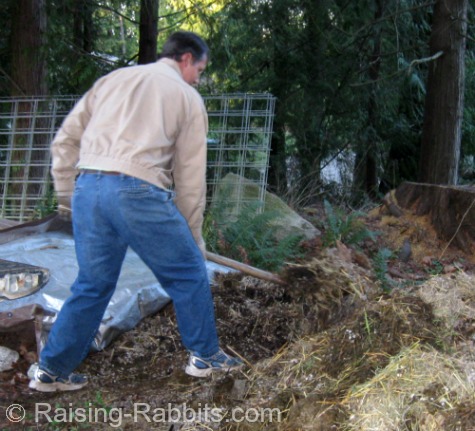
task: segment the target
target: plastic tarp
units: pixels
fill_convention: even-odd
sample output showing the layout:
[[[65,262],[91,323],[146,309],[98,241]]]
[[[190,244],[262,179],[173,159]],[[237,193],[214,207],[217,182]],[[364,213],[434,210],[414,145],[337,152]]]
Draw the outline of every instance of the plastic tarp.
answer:
[[[0,259],[28,264],[47,269],[49,273],[49,279],[43,287],[30,295],[13,300],[4,298],[0,302],[0,315],[11,315],[15,310],[34,305],[39,306],[45,311],[41,314],[42,344],[63,303],[70,294],[70,287],[77,275],[78,270],[70,225],[53,216],[42,220],[12,227],[0,231]],[[133,251],[129,249],[123,264],[116,290],[107,308],[97,335],[91,348],[95,350],[102,350],[119,334],[136,326],[141,319],[158,311],[168,303],[170,299],[150,270]],[[209,277],[212,281],[215,272],[227,272],[231,269],[206,261]]]

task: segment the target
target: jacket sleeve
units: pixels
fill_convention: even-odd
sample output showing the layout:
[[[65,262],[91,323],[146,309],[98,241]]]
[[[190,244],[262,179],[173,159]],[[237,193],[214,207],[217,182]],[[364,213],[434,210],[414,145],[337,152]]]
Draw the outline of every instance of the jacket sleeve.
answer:
[[[72,195],[74,188],[75,179],[78,173],[77,164],[79,160],[80,144],[82,136],[91,118],[91,108],[90,103],[92,96],[92,89],[80,99],[72,110],[67,116],[55,136],[51,145],[52,163],[52,167],[51,171],[53,178],[56,193],[60,196]]]
[[[208,129],[208,117],[203,103],[199,97],[199,103],[195,104],[186,123],[181,129],[176,141],[173,175],[176,197],[175,202],[182,215],[186,218],[196,243],[204,254],[205,250],[205,243],[202,235],[203,217],[206,204],[206,181],[207,149],[206,140]]]

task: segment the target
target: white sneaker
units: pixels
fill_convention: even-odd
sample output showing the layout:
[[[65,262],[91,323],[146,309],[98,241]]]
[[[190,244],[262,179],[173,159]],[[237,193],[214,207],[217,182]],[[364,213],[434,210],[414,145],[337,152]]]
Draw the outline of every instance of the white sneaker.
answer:
[[[216,354],[206,358],[201,357],[195,354],[191,354],[187,365],[185,371],[188,374],[195,377],[205,377],[216,371],[221,372],[226,372],[237,369],[240,369],[244,364],[241,359],[230,356],[220,349]]]

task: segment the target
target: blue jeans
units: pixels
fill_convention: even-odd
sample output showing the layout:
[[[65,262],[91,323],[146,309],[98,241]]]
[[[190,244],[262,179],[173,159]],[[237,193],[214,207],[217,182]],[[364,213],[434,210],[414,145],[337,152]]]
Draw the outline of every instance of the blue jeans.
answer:
[[[61,377],[67,377],[87,356],[110,299],[113,295],[127,248],[131,247],[152,271],[174,304],[178,327],[184,345],[188,350],[203,356],[212,355],[219,350],[212,297],[204,258],[193,237],[186,221],[173,202],[174,194],[133,177],[122,175],[107,175],[100,173],[85,173],[78,177],[73,198],[73,227],[79,274],[71,289],[72,294],[65,302],[50,332],[45,346],[40,355],[40,366]]]

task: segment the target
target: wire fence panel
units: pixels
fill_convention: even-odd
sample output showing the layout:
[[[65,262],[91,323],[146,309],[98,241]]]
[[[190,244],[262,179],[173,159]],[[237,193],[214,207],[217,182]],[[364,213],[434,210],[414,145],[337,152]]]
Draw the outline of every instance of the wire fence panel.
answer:
[[[210,127],[208,139],[208,172],[207,180],[210,199],[215,195],[221,180],[229,173],[235,174],[233,182],[227,184],[234,187],[234,193],[230,195],[235,202],[229,202],[237,205],[237,212],[243,203],[248,203],[249,200],[255,201],[256,197],[245,199],[242,178],[254,181],[259,186],[258,201],[264,203],[269,163],[270,147],[275,107],[275,98],[267,94],[234,94],[218,96],[205,97]]]
[[[25,221],[41,217],[51,209],[53,193],[50,173],[51,159],[49,146],[64,118],[78,100],[78,96],[53,96],[47,97],[0,98],[0,219],[7,219]],[[209,119],[207,184],[208,184],[208,202],[212,199],[222,178],[230,173],[235,174],[234,186],[238,191],[232,194],[238,208],[249,199],[243,198],[241,179],[252,180],[258,186],[259,194],[252,200],[264,201],[268,170],[271,138],[275,106],[275,98],[268,94],[231,94],[204,97]]]

